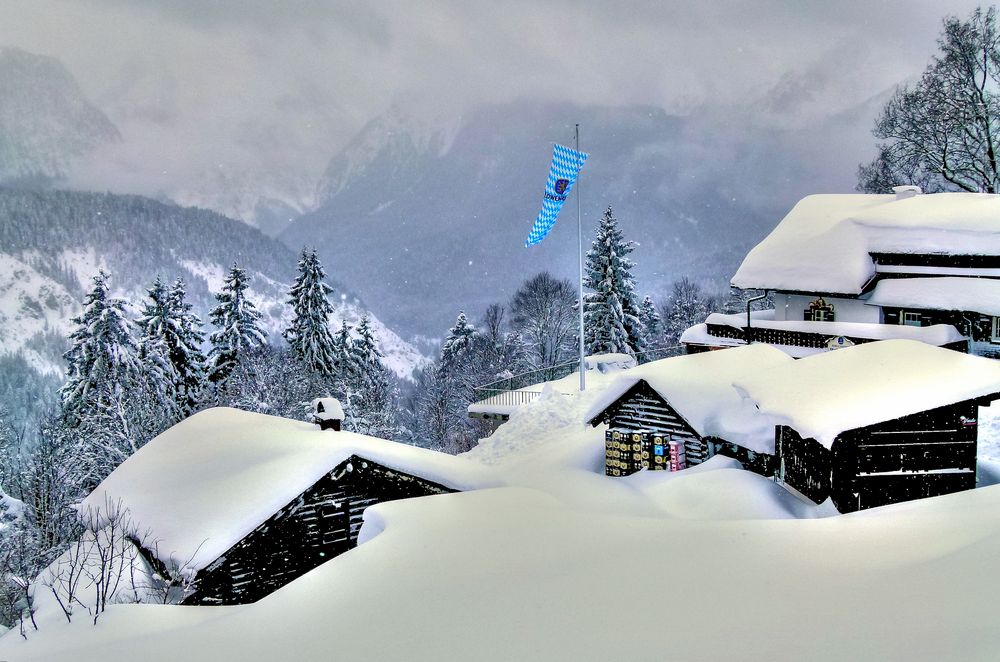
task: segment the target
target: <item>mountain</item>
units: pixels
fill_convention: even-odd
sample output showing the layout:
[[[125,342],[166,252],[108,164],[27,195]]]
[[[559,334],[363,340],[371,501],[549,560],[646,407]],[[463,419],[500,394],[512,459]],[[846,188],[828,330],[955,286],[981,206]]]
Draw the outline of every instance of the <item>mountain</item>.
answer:
[[[0,357],[13,357],[36,373],[58,377],[63,369],[64,340],[92,278],[100,267],[110,272],[113,291],[139,305],[145,296],[145,288],[158,275],[169,281],[181,276],[187,281],[189,297],[207,326],[208,313],[231,263],[236,262],[248,269],[252,277],[250,297],[263,314],[263,323],[272,341],[280,342],[280,330],[286,327],[292,313],[286,303],[288,285],[295,276],[298,253],[241,222],[201,209],[180,207],[137,196],[60,191],[36,191],[0,188]],[[371,315],[389,367],[403,379],[426,360],[420,352]],[[335,328],[343,318],[353,325],[369,310],[359,297],[338,282],[335,269],[328,269],[336,299]],[[7,367],[5,379],[24,371]]]
[[[0,178],[0,182],[62,179],[75,161],[102,145],[119,140],[119,131],[106,116],[87,101],[75,80],[58,60],[11,48],[0,48]]]
[[[475,314],[491,302],[506,300],[528,275],[546,269],[575,280],[577,271],[576,199],[581,198],[585,238],[588,246],[600,214],[611,204],[627,238],[642,244],[634,253],[639,294],[664,295],[672,280],[686,274],[717,288],[727,281],[746,252],[778,219],[745,206],[735,172],[740,155],[713,144],[714,137],[699,135],[696,121],[651,107],[611,108],[524,101],[482,108],[455,123],[432,126],[409,122],[398,114],[373,120],[330,164],[318,188],[321,206],[297,220],[279,236],[288,246],[314,245],[347,285],[381,304],[384,320],[407,334],[441,334],[462,307]],[[573,129],[570,119],[581,122],[581,149],[592,154],[556,228],[542,244],[527,250],[523,242],[539,209],[553,141],[572,145]]]

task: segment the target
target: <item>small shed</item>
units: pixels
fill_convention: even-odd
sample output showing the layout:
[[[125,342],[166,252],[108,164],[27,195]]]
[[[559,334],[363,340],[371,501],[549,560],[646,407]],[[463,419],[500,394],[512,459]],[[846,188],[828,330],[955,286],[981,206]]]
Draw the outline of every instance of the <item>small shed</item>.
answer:
[[[319,425],[322,430],[330,429],[340,432],[344,418],[344,411],[338,399],[331,397],[316,398],[312,402],[312,414],[313,422]]]
[[[121,504],[144,537],[135,542],[151,567],[167,580],[185,589],[184,604],[241,604],[256,601],[299,576],[356,545],[365,507],[384,501],[496,486],[491,472],[472,460],[348,432],[332,437],[308,423],[225,408],[214,408],[195,414],[156,437],[117,468],[84,501],[81,507],[99,510],[109,503]]]
[[[978,408],[1000,398],[1000,364],[988,359],[966,355],[910,340],[891,340],[861,345],[802,359],[796,362],[735,380],[735,388],[775,423],[776,480],[817,504],[830,497],[840,513],[974,488],[976,484],[977,430]]]
[[[734,380],[790,363],[794,360],[783,352],[767,345],[751,345],[720,351],[667,358],[627,370],[595,400],[584,419],[592,425],[607,424],[606,453],[606,474],[627,475],[642,468],[665,469],[698,464],[717,453],[738,459],[746,468],[765,475],[772,474],[773,424],[742,398],[732,386]]]

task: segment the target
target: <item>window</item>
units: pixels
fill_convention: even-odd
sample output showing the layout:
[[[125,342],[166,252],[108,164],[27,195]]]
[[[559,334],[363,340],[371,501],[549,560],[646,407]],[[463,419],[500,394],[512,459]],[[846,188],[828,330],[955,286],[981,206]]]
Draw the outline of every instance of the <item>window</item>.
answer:
[[[900,311],[900,324],[910,326],[915,326],[919,327],[922,326],[922,315],[918,312],[914,312]]]
[[[994,342],[1000,342],[1000,317],[994,316],[992,317],[991,334],[991,340]]]
[[[804,321],[827,321],[832,322],[835,318],[833,305],[828,303],[822,298],[818,298],[809,304],[808,308],[804,310]]]

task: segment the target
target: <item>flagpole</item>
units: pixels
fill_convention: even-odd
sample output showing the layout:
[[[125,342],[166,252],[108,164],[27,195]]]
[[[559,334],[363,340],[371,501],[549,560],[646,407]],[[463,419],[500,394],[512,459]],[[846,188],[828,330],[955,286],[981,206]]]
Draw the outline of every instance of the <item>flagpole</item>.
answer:
[[[583,280],[584,275],[583,258],[583,240],[580,191],[580,183],[577,181],[577,199],[579,266],[579,335],[580,371],[580,392],[585,391],[585,376],[584,323],[584,303]],[[579,123],[575,124],[575,143],[576,151],[580,152],[579,137]]]

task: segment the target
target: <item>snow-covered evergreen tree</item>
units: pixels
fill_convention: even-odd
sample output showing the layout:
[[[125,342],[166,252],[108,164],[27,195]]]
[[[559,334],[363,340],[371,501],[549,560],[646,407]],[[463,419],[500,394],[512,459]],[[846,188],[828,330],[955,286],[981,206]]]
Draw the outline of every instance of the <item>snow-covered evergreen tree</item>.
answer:
[[[309,251],[303,249],[298,265],[299,274],[289,291],[289,303],[293,308],[294,316],[289,327],[282,334],[292,348],[293,354],[312,370],[322,375],[333,375],[337,369],[338,358],[334,338],[330,331],[328,319],[333,310],[327,296],[334,290],[325,283],[325,274],[315,250]]]
[[[341,326],[333,337],[333,344],[336,361],[336,378],[338,383],[345,384],[353,383],[356,379],[359,369],[354,348],[354,340],[352,336],[352,328],[346,320],[342,320]]]
[[[356,371],[355,377],[352,381],[349,402],[345,408],[346,424],[348,428],[361,433],[391,439],[397,431],[396,418],[396,403],[398,395],[394,380],[382,361],[382,355],[366,314],[361,318],[357,330],[358,337],[353,341],[352,350],[353,361]]]
[[[168,291],[158,275],[156,279],[147,290],[147,298],[137,323],[140,334],[139,344],[141,360],[146,367],[151,388],[159,401],[166,407],[172,410],[169,414],[175,421],[181,418],[181,407],[178,396],[181,379],[170,357],[171,350],[170,341],[174,323]]]
[[[109,296],[106,273],[102,271],[94,279],[94,287],[86,297],[83,313],[73,321],[78,325],[71,335],[72,347],[65,355],[68,363],[67,380],[61,391],[63,417],[74,445],[75,471],[82,489],[91,489],[131,454],[176,420],[177,411],[169,397],[164,399],[163,389],[170,379],[162,371],[163,359],[142,361],[140,345],[135,336],[135,326],[126,313],[126,301]]]
[[[592,291],[584,296],[585,334],[586,351],[590,354],[609,353],[634,353],[643,347],[643,328],[634,294],[634,283],[631,273],[634,263],[626,257],[633,252],[636,244],[631,241],[626,241],[610,206],[599,223],[597,234],[587,255],[584,285]]]
[[[134,333],[134,325],[127,313],[125,300],[111,297],[107,283],[108,275],[102,270],[93,279],[93,287],[84,299],[82,315],[71,320],[77,326],[70,335],[71,347],[63,356],[67,361],[67,379],[60,393],[64,415],[71,424],[76,424],[106,407],[115,407],[126,399],[128,392],[145,380],[145,371],[141,363],[139,346]]]
[[[178,376],[177,396],[183,417],[189,415],[197,410],[205,384],[207,365],[207,360],[201,348],[204,341],[203,325],[199,316],[193,312],[192,306],[187,300],[185,281],[179,278],[172,285],[169,295],[169,306],[173,322],[169,328],[168,342],[171,361]]]
[[[448,335],[443,342],[439,365],[441,371],[447,373],[452,371],[461,357],[469,348],[476,331],[474,326],[470,324],[464,311],[460,311],[453,327],[449,329]]]
[[[250,277],[245,270],[234,264],[226,278],[221,292],[215,294],[218,304],[210,314],[211,323],[218,329],[210,335],[210,340],[212,345],[209,354],[210,369],[209,380],[217,384],[224,382],[245,354],[266,343],[266,333],[259,327],[260,314],[252,302],[245,297]]]
[[[639,317],[643,327],[645,343],[648,347],[658,345],[662,342],[663,330],[663,326],[661,317],[651,297],[647,294],[644,298],[640,306],[640,312]]]

